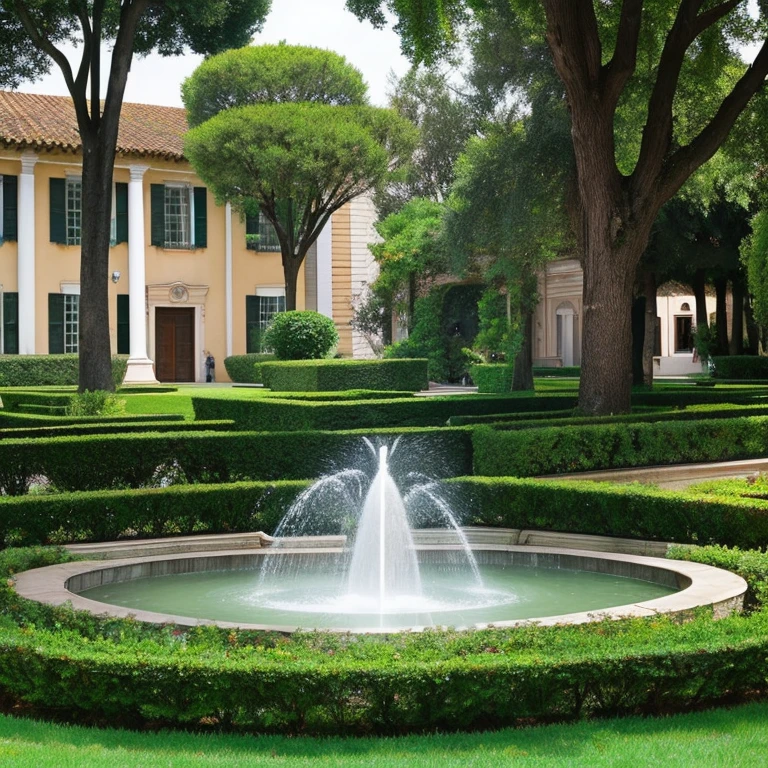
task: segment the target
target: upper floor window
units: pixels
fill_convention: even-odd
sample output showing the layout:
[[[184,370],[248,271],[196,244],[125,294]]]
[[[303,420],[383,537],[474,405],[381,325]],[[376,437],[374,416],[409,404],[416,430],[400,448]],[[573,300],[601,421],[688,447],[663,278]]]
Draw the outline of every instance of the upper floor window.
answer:
[[[68,176],[64,178],[51,178],[49,182],[50,186],[50,241],[65,245],[80,246],[82,237],[82,179],[76,176]],[[111,245],[128,240],[127,184],[118,182],[113,185],[111,226],[110,231]]]
[[[17,239],[17,176],[11,175],[0,175],[0,246],[3,242]]]
[[[80,177],[67,177],[65,181],[66,197],[66,245],[81,245],[82,198],[82,182]]]
[[[187,249],[207,247],[207,191],[205,187],[195,187],[183,183],[151,184],[151,243],[158,247],[170,249]]]
[[[279,252],[281,248],[275,229],[271,222],[261,212],[256,216],[246,216],[246,245],[249,250]]]

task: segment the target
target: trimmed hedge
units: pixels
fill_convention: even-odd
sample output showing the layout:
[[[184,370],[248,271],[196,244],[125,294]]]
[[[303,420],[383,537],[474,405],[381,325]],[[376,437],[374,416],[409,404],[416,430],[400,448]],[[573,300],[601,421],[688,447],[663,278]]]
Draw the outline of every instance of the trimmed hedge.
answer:
[[[21,569],[51,563],[50,553],[3,553],[0,608],[6,617],[0,639],[0,684],[6,697],[44,707],[54,701],[60,712],[136,725],[149,720],[185,727],[204,722],[260,732],[319,733],[373,732],[394,733],[442,729],[500,727],[534,719],[576,719],[592,715],[667,712],[767,690],[765,660],[768,655],[768,610],[714,620],[703,610],[687,623],[663,616],[571,626],[524,626],[509,630],[407,633],[394,637],[342,636],[326,632],[299,634],[289,637],[203,626],[185,632],[126,620],[101,618],[19,599],[8,582],[8,575]]]
[[[159,485],[181,481],[196,483],[250,480],[307,479],[359,464],[369,454],[361,438],[393,440],[402,434],[402,449],[393,455],[392,462],[411,461],[418,455],[418,469],[429,476],[442,477],[468,474],[471,470],[471,435],[464,427],[438,430],[429,429],[328,432],[173,432],[162,434],[119,434],[38,439],[8,439],[0,441],[0,491],[8,495],[23,495],[37,477],[44,476],[60,491],[88,490]]]
[[[478,393],[506,393],[512,391],[512,386],[514,369],[512,365],[502,364],[477,364],[470,367],[470,375],[474,383],[478,388]]]
[[[158,414],[132,414],[105,416],[66,416],[44,415],[0,411],[0,428],[31,427],[85,425],[91,424],[95,425],[104,424],[117,425],[161,421],[167,422],[172,421],[183,422],[185,417],[181,414],[162,413]]]
[[[449,419],[450,426],[460,426],[478,424],[492,424],[496,429],[507,430],[534,428],[545,426],[552,427],[576,426],[594,424],[641,423],[730,418],[748,416],[768,415],[768,405],[732,404],[719,404],[695,405],[683,410],[662,410],[640,411],[612,416],[579,416],[578,411],[523,414],[496,414],[476,416],[459,416]],[[542,424],[542,420],[546,420],[547,424]]]
[[[538,397],[526,393],[518,395],[486,395],[416,397],[354,402],[302,402],[296,399],[264,398],[243,399],[207,397],[191,397],[196,419],[232,419],[240,429],[303,430],[320,429],[324,430],[410,426],[441,426],[453,415],[507,412],[537,412],[576,407],[576,398],[570,394]]]
[[[163,536],[261,531],[271,533],[296,497],[311,481],[260,482],[207,485],[183,485],[152,489],[79,492],[4,498],[0,501],[0,541],[14,546],[85,541],[109,541],[124,537],[129,530],[133,536]]]
[[[534,377],[543,378],[560,378],[564,377],[569,378],[580,378],[580,367],[576,366],[547,367],[541,366],[539,367],[535,366],[532,368]]]
[[[768,380],[768,357],[742,355],[744,356],[712,356],[712,362],[714,367],[712,375],[718,379],[747,380],[751,379],[758,380]]]
[[[124,434],[139,433],[186,432],[215,431],[231,431],[234,425],[232,421],[208,421],[184,422],[182,418],[175,420],[167,420],[161,415],[153,418],[137,419],[132,422],[116,422],[105,420],[99,423],[73,424],[45,426],[20,427],[0,430],[0,439],[45,438],[119,433]]]
[[[768,541],[768,501],[660,490],[639,484],[623,485],[590,481],[551,481],[513,478],[471,477],[446,481],[454,499],[461,500],[464,524],[522,529],[553,530],[563,532],[686,543],[717,543],[744,548],[764,547]]]
[[[530,529],[675,542],[683,544],[714,542],[744,548],[762,547],[768,540],[768,501],[691,493],[663,491],[646,486],[576,481],[547,481],[512,478],[460,477],[443,481],[441,495],[448,499],[462,525]],[[130,531],[147,536],[263,530],[270,534],[297,494],[312,481],[308,480],[182,485],[157,488],[107,490],[0,498],[0,540],[8,544],[35,544],[89,540],[113,540]],[[400,471],[413,468],[407,464]]]
[[[275,391],[334,391],[354,389],[366,389],[380,391],[418,391],[428,388],[427,359],[349,360],[336,359],[332,360],[304,360],[271,362],[260,365],[264,385]]]
[[[502,430],[483,425],[473,428],[474,474],[490,476],[530,476],[617,468],[711,461],[722,461],[761,457],[768,453],[768,417],[755,416],[667,423],[600,424],[580,426],[544,427],[519,430]]]
[[[57,385],[77,385],[79,360],[78,355],[66,354],[56,355],[0,355],[0,386],[7,387]],[[112,356],[112,377],[116,388],[122,381],[126,372],[128,355]]]
[[[227,373],[232,382],[239,383],[262,383],[260,364],[266,362],[273,361],[277,359],[274,354],[264,353],[252,353],[250,354],[229,356],[224,359],[224,365]]]

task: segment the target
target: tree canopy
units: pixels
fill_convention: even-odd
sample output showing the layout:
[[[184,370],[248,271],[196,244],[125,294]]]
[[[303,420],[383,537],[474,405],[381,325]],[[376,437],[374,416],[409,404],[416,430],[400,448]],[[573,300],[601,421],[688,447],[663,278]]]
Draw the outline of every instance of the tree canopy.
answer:
[[[413,126],[389,110],[363,106],[337,106],[303,102],[252,105],[225,110],[190,131],[185,138],[185,152],[200,176],[212,190],[218,201],[231,203],[234,209],[243,213],[261,211],[274,226],[280,244],[286,287],[286,308],[295,309],[297,275],[306,254],[334,212],[355,197],[372,189],[382,182],[408,160],[416,137]]]
[[[110,357],[108,286],[112,177],[120,116],[126,83],[133,55],[156,51],[167,56],[180,54],[186,49],[205,54],[217,53],[228,47],[243,45],[259,30],[270,7],[269,0],[120,0],[0,0],[0,86],[15,88],[48,72],[54,63],[60,68],[72,99],[82,146],[82,207],[79,338],[79,390],[113,390]],[[80,63],[73,69],[61,46],[68,43],[80,44]],[[109,74],[102,73],[101,45],[108,40],[113,44]],[[106,97],[100,101],[102,81],[106,84]]]
[[[768,73],[768,43],[764,42],[766,22],[764,3],[757,4],[758,17],[753,19],[745,0],[656,0],[542,0],[348,0],[349,9],[379,25],[386,23],[385,9],[394,13],[405,51],[416,60],[435,60],[456,42],[459,30],[472,14],[504,5],[530,34],[532,40],[545,40],[568,103],[576,178],[578,223],[574,230],[580,241],[584,274],[584,303],[579,404],[585,412],[599,414],[629,410],[632,376],[630,319],[636,268],[645,249],[658,211],[720,147]],[[760,40],[763,44],[751,65],[733,63],[737,45]]]
[[[318,103],[336,106],[367,105],[367,87],[359,70],[348,63],[344,57],[331,51],[311,47],[279,45],[248,46],[207,58],[182,85],[182,97],[186,108],[190,126],[195,127],[219,112],[232,107],[269,103]]]

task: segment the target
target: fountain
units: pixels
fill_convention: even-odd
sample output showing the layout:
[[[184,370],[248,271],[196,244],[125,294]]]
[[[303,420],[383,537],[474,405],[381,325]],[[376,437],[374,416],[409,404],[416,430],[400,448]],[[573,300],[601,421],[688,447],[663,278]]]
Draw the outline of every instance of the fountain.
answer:
[[[358,631],[392,631],[433,626],[465,627],[509,624],[532,618],[576,615],[587,621],[590,612],[643,615],[660,610],[690,579],[653,559],[515,545],[514,532],[484,529],[473,531],[473,543],[458,522],[440,484],[413,470],[412,453],[398,452],[399,438],[390,446],[366,441],[369,469],[345,469],[322,477],[298,497],[276,529],[272,546],[243,553],[191,553],[185,557],[182,548],[175,559],[145,558],[117,568],[94,567],[85,575],[67,579],[65,591],[74,604],[82,598],[92,611],[100,607],[148,619],[192,623],[202,620],[287,631],[316,628]]]

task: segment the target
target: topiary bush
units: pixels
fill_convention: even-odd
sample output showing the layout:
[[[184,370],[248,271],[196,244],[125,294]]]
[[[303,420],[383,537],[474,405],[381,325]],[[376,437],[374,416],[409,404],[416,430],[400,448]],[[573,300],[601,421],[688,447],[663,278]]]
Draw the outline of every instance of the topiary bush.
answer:
[[[512,391],[513,371],[513,366],[505,364],[477,364],[470,367],[470,375],[475,384],[478,388],[478,393],[504,393]]]
[[[277,313],[273,319],[265,334],[265,345],[273,350],[278,360],[301,360],[320,359],[326,357],[338,341],[338,333],[332,320],[318,312],[306,310],[307,311],[292,311]]]
[[[66,416],[111,416],[124,414],[126,401],[117,397],[115,394],[101,390],[91,391],[86,391],[72,395],[69,404],[66,409]]]
[[[224,363],[225,369],[230,379],[236,383],[262,383],[261,369],[260,364],[266,362],[273,361],[277,359],[276,355],[269,353],[249,353],[251,354],[229,356],[224,359]]]

